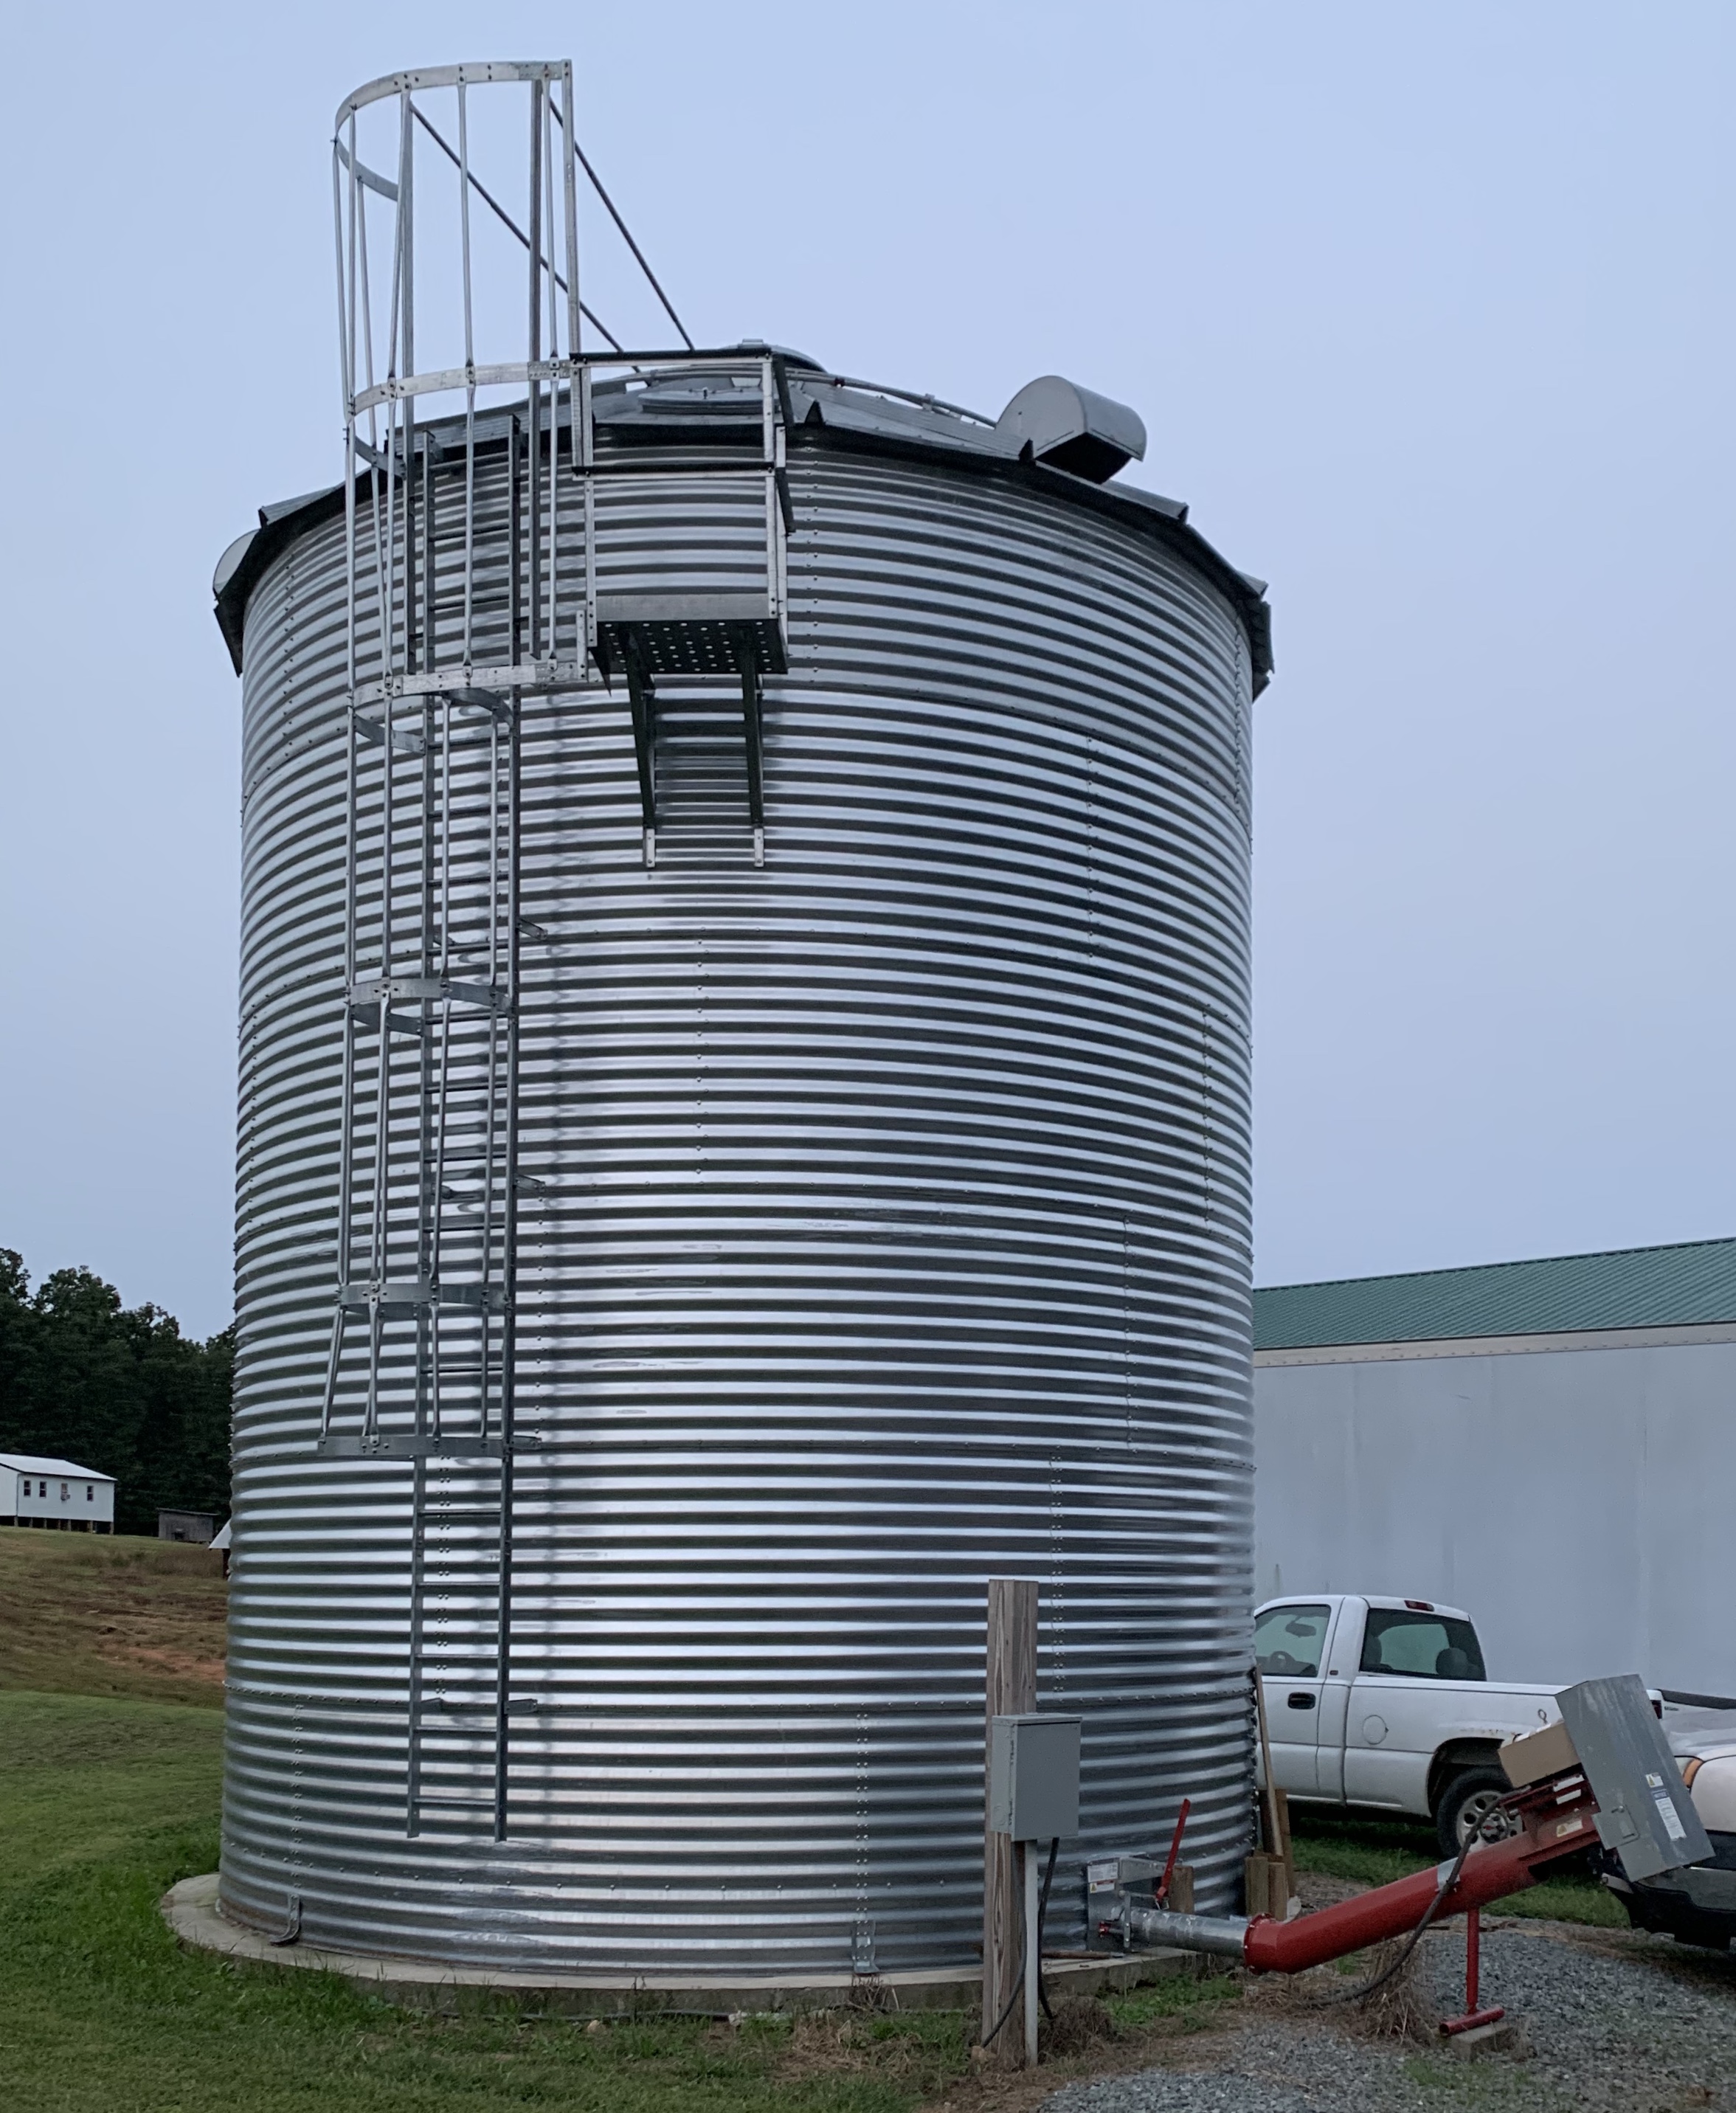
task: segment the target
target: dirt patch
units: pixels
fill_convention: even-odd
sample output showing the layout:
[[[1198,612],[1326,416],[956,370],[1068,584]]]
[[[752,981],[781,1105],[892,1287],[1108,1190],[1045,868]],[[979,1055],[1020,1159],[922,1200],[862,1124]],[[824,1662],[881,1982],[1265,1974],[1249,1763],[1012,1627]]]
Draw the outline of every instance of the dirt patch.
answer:
[[[1232,2045],[1247,2014],[1239,1977],[1216,1976],[1208,1999],[1183,2001],[1152,2017],[1117,2017],[1110,2005],[1093,1997],[1073,1997],[1057,2006],[1054,2020],[1045,2019],[1040,2034],[1041,2060],[1036,2071],[1003,2068],[980,2058],[973,2059],[968,2073],[952,2078],[922,2104],[921,2113],[1030,2113],[1067,2083],[1185,2065],[1195,2066],[1222,2058],[1218,2051]]]
[[[859,2012],[830,2012],[797,2019],[792,2028],[788,2050],[779,2066],[780,2073],[793,2079],[870,2073],[876,2078],[919,2090],[933,2090],[957,2063],[962,2033],[913,2029],[889,2016],[874,2019]]]
[[[102,1655],[114,1664],[153,1673],[159,1671],[176,1682],[188,1681],[221,1688],[226,1676],[226,1662],[222,1657],[203,1657],[189,1650],[136,1643],[114,1648],[98,1646]]]
[[[1039,2033],[1039,2049],[1044,2058],[1078,2056],[1094,2052],[1105,2043],[1122,2038],[1122,2030],[1105,2006],[1093,1997],[1076,1997],[1065,1999],[1056,2006],[1053,2017],[1044,2020]]]
[[[1358,2038],[1417,2047],[1438,2047],[1440,2010],[1424,1969],[1425,1953],[1421,1946],[1406,1948],[1408,1941],[1401,1937],[1343,1961],[1293,1976],[1272,1975],[1249,1982],[1245,1997],[1250,2010],[1263,2015],[1313,2022]]]
[[[220,1557],[201,1547],[131,1536],[85,1535],[20,1528],[0,1528],[0,1687],[213,1704],[222,1702],[228,1595]]]

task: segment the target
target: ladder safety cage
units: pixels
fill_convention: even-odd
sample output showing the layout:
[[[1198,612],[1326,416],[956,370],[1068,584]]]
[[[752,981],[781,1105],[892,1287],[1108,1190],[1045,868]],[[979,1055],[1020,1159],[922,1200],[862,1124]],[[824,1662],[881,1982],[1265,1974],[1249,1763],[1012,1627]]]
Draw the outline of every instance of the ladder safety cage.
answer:
[[[509,1813],[514,1458],[534,1443],[515,1428],[518,1242],[519,968],[522,942],[547,937],[519,914],[520,732],[524,696],[583,682],[582,626],[568,623],[568,659],[560,655],[557,552],[564,533],[552,437],[581,330],[570,64],[536,62],[441,68],[373,82],[340,106],[334,136],[333,188],[345,431],[345,648],[349,718],[336,1292],[316,1449],[324,1456],[407,1463],[410,1479],[406,1831],[434,1820],[505,1837]],[[527,299],[509,359],[478,361],[475,294],[478,218],[523,249]],[[508,205],[472,167],[472,94],[505,86],[529,105],[523,182]],[[457,294],[458,335],[443,361],[418,372],[418,264]],[[443,260],[430,254],[430,216],[416,212],[418,139],[456,169],[456,211]],[[386,132],[390,176],[363,160],[363,120]]]
[[[514,1472],[538,1440],[516,1425],[519,1220],[546,1187],[519,1166],[522,948],[549,938],[520,909],[521,736],[526,701],[627,681],[648,864],[655,860],[656,679],[723,676],[740,686],[756,863],[763,860],[762,679],[786,668],[787,390],[774,355],[698,353],[575,141],[571,63],[532,62],[450,66],[388,76],[345,98],[334,130],[333,192],[345,436],[345,674],[348,719],[336,1289],[315,1449],[320,1457],[402,1463],[410,1474],[407,1832],[436,1822],[508,1831],[510,1744],[511,1698]],[[648,591],[619,517],[671,476],[732,481],[752,494],[730,586],[719,593]],[[688,349],[628,354],[580,299],[577,174],[582,167]],[[617,408],[654,372],[680,379],[756,439],[726,450],[674,447],[598,448],[597,377]],[[505,358],[478,358],[477,251],[483,237],[523,260],[525,299]],[[472,126],[472,94],[480,88],[519,93],[529,104],[519,181],[477,171],[473,142],[500,145],[499,126]],[[455,202],[442,248],[432,240],[438,216],[417,203],[421,162]],[[418,369],[418,275],[434,320],[441,363]],[[468,1615],[430,1614],[430,1572]],[[587,322],[612,349],[587,349]]]

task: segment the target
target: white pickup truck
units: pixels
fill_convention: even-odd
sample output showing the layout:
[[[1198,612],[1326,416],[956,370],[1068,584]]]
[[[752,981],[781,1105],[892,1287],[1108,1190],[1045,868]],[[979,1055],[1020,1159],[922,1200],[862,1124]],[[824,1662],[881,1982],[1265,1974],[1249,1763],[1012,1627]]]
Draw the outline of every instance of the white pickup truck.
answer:
[[[1557,1719],[1560,1713],[1553,1689],[1487,1682],[1480,1644],[1469,1617],[1461,1610],[1423,1600],[1323,1595],[1268,1601],[1255,1612],[1254,1654],[1262,1682],[1275,1779],[1293,1800],[1407,1812],[1434,1819],[1444,1855],[1456,1855],[1466,1833],[1509,1787],[1495,1755],[1503,1741]]]

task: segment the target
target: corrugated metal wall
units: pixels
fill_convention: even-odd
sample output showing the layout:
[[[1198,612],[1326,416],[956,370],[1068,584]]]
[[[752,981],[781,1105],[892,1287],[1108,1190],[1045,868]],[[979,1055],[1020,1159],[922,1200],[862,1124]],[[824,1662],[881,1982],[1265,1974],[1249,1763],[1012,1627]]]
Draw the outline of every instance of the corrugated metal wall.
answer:
[[[1607,1347],[1560,1349],[1535,1335],[1519,1350],[1467,1354],[1464,1346],[1394,1346],[1391,1358],[1284,1362],[1281,1352],[1257,1371],[1259,1591],[1263,1598],[1327,1590],[1432,1598],[1465,1608],[1475,1618],[1492,1678],[1562,1686],[1619,1672],[1638,1672],[1651,1686],[1736,1697],[1736,1539],[1729,1527],[1736,1481],[1736,1343],[1627,1343],[1614,1330]]]
[[[523,962],[522,1166],[545,1184],[521,1228],[519,1423],[543,1442],[518,1468],[511,1839],[497,1844],[455,1811],[404,1833],[409,1465],[313,1458],[332,1296],[343,874],[341,527],[316,527],[275,561],[247,618],[235,1521],[223,1899],[231,1914],[266,1924],[299,1898],[306,1941],[505,1965],[646,1971],[882,1969],[967,1962],[980,1939],[984,1581],[1035,1575],[1044,1594],[1040,1702],[1085,1715],[1085,1853],[1156,1844],[1186,1794],[1202,1907],[1228,1906],[1247,1832],[1246,1617],[1249,1586],[1248,869],[1249,650],[1240,619],[1213,586],[1145,536],[1062,498],[937,465],[801,450],[793,459],[791,674],[767,690],[767,865],[755,870],[719,693],[665,687],[667,815],[647,873],[624,696],[532,700],[524,722],[524,913],[550,934]],[[488,1780],[489,1736],[465,1705],[492,1635],[491,1469],[430,1464],[428,1682],[454,1705],[423,1769],[455,1792]],[[656,527],[678,549],[723,531],[694,508]]]

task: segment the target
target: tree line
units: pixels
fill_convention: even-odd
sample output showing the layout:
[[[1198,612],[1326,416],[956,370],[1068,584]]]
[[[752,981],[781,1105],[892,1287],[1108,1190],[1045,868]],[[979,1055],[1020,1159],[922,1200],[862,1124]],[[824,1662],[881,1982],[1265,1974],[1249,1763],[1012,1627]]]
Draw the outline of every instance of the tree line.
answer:
[[[60,1457],[116,1478],[116,1531],[155,1534],[158,1508],[184,1508],[226,1515],[230,1499],[230,1414],[234,1355],[233,1327],[201,1342],[184,1336],[175,1317],[149,1303],[126,1309],[117,1290],[85,1267],[57,1270],[33,1290],[21,1254],[0,1248],[0,1450]]]

